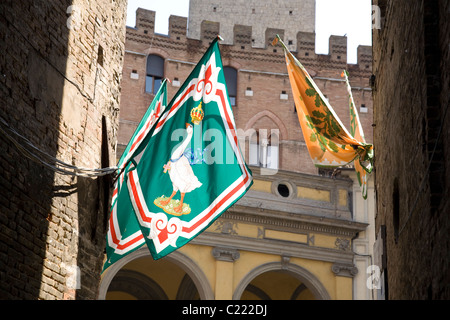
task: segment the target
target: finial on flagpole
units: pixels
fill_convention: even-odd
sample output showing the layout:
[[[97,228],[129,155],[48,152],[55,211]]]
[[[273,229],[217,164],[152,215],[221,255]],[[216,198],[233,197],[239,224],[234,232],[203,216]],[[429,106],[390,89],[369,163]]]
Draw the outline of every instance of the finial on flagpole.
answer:
[[[279,35],[277,34],[275,38],[273,40],[271,44],[273,45],[271,46],[274,46],[278,43],[279,39]]]
[[[217,37],[219,41],[224,41],[224,40],[219,34]]]
[[[287,51],[289,51],[289,50],[286,46],[281,39],[281,37],[277,34],[273,41],[272,42],[272,46],[274,46],[278,43],[280,43],[283,48]]]

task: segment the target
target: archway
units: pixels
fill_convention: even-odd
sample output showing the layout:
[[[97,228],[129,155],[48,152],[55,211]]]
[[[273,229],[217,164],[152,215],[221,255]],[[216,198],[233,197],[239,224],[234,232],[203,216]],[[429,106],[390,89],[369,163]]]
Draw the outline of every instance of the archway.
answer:
[[[264,300],[329,300],[330,296],[325,288],[317,278],[307,270],[299,266],[292,264],[272,263],[268,263],[255,268],[244,277],[238,286],[233,296],[233,300],[259,299]]]
[[[125,299],[162,300],[166,299],[175,300],[193,300],[197,299],[208,300],[215,298],[211,287],[206,277],[199,267],[188,257],[179,252],[174,252],[162,259],[155,261],[151,256],[147,248],[143,247],[123,258],[110,267],[103,276],[100,286],[99,295],[99,299],[103,300],[114,299]]]

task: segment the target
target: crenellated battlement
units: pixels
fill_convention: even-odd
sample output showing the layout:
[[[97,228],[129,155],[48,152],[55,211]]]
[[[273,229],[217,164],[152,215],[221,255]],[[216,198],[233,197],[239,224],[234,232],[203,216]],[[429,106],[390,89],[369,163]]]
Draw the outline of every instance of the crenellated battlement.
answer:
[[[237,24],[233,26],[233,34],[232,39],[224,39],[221,45],[229,46],[233,49],[240,50],[250,53],[260,53],[264,51],[267,53],[281,53],[280,47],[274,47],[269,45],[278,33],[285,43],[289,48],[302,62],[309,63],[328,63],[339,67],[347,65],[347,37],[332,35],[329,39],[329,54],[316,54],[315,41],[316,36],[314,32],[305,32],[301,31],[297,32],[295,39],[285,39],[286,30],[274,28],[266,28],[264,36],[264,47],[255,47],[251,26]],[[221,27],[220,23],[207,20],[201,21],[199,37],[197,39],[189,37],[188,26],[188,19],[185,17],[170,15],[169,20],[169,26],[168,35],[156,34],[154,30],[156,12],[140,8],[136,12],[136,28],[127,28],[127,35],[131,36],[133,35],[141,39],[157,36],[168,38],[175,41],[188,41],[190,45],[205,46],[209,44],[217,35],[221,35]],[[356,65],[349,65],[353,69],[358,69],[361,71],[370,71],[372,62],[372,47],[359,45],[357,49],[357,61]]]

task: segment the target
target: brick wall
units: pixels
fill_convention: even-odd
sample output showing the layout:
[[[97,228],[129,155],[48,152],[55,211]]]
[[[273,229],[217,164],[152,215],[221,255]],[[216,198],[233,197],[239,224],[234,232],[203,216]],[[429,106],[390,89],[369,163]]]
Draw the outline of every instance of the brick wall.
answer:
[[[373,3],[382,7],[383,24],[380,30],[374,30],[374,73],[376,77],[374,96],[374,117],[375,127],[374,138],[376,158],[376,182],[378,214],[376,218],[376,230],[386,225],[387,287],[389,299],[448,299],[450,295],[449,243],[450,220],[448,214],[450,208],[448,199],[449,189],[449,133],[447,129],[450,121],[447,112],[449,100],[449,32],[449,23],[447,18],[450,7],[448,0],[434,1],[380,1]]]
[[[2,120],[46,153],[72,165],[91,168],[107,167],[115,164],[115,148],[118,123],[120,71],[124,55],[125,16],[126,0],[102,1],[40,1],[2,1],[0,5],[0,104]],[[60,174],[24,157],[9,140],[0,139],[0,275],[0,299],[96,299],[103,260],[110,183],[109,178],[84,178]]]
[[[285,30],[267,28],[264,33],[266,45],[262,48],[252,47],[252,27],[236,24],[233,29],[233,44],[221,44],[220,48],[224,66],[229,66],[237,69],[237,90],[236,105],[233,109],[237,127],[244,131],[250,128],[259,129],[280,129],[280,169],[292,171],[317,174],[317,170],[313,165],[306,148],[296,113],[282,48],[269,45],[276,34],[285,35]],[[127,28],[127,37],[122,87],[122,99],[120,117],[119,144],[126,145],[139,121],[154,96],[145,92],[145,75],[147,54],[156,54],[165,59],[164,76],[173,81],[176,77],[182,84],[209,45],[209,41],[219,33],[219,23],[208,21],[201,22],[201,32],[198,39],[192,39],[187,34],[187,18],[171,16],[169,20],[169,35],[165,36],[154,33],[155,12],[141,9],[137,9],[136,28]],[[340,76],[344,68],[348,69],[356,105],[360,107],[363,103],[367,108],[367,112],[360,115],[367,141],[372,142],[372,101],[369,80],[371,73],[371,47],[362,46],[358,47],[358,64],[353,65],[346,62],[347,44],[346,38],[335,36],[330,39],[330,55],[320,55],[315,53],[315,33],[297,32],[296,37],[298,45],[295,49],[296,54],[314,78],[319,87],[328,98],[343,122],[349,128],[348,96],[344,81]],[[169,84],[168,95],[170,100],[179,88]],[[131,73],[134,69],[138,73],[138,79],[131,79]],[[279,99],[283,91],[289,96],[287,100]],[[250,87],[254,96],[248,96],[244,93]]]

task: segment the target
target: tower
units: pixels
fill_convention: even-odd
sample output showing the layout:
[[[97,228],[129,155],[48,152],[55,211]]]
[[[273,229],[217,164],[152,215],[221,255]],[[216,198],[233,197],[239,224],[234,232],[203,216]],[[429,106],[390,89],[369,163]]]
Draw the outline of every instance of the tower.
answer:
[[[224,40],[224,44],[232,44],[234,29],[239,25],[247,25],[252,27],[251,37],[251,45],[255,47],[265,47],[265,34],[267,28],[285,30],[285,36],[286,44],[293,48],[297,46],[296,32],[314,32],[315,28],[315,0],[260,0],[243,0],[214,2],[206,0],[190,0],[188,27],[188,37],[196,39],[199,39],[200,35],[201,22],[206,18],[211,21],[220,23],[219,31]]]

